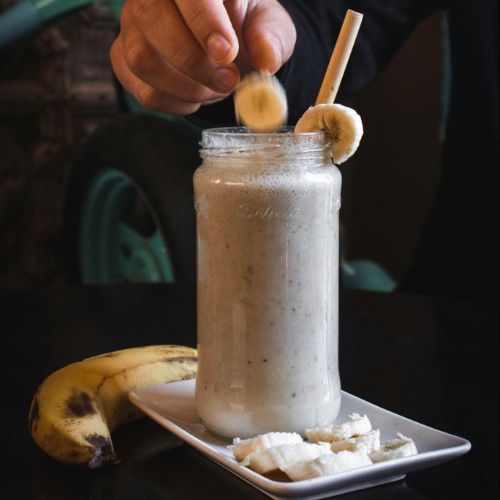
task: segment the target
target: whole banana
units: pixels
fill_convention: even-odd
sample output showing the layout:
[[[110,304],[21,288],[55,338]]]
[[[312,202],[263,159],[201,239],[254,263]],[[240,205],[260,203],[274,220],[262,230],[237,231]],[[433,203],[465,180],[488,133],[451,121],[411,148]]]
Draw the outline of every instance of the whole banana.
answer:
[[[53,373],[44,380],[33,397],[29,414],[29,427],[32,437],[41,449],[55,459],[62,462],[86,465],[92,469],[106,463],[117,461],[110,434],[117,426],[141,416],[141,412],[128,400],[128,392],[136,388],[194,378],[197,367],[197,350],[188,347],[164,345],[127,349],[96,356],[67,366]]]

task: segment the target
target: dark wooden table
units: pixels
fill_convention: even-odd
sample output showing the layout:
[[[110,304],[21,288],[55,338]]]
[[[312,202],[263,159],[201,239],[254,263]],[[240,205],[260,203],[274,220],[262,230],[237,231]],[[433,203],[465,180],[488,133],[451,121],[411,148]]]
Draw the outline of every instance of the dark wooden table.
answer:
[[[59,464],[43,454],[32,441],[27,428],[27,414],[31,398],[38,384],[52,371],[66,364],[88,356],[120,348],[157,343],[178,343],[195,346],[195,301],[193,292],[179,287],[159,286],[125,286],[121,287],[66,289],[0,293],[0,326],[3,358],[0,369],[3,392],[0,416],[0,443],[3,457],[1,495],[4,499],[98,499],[109,500],[204,499],[250,499],[265,498],[261,494],[175,438],[148,418],[122,427],[112,436],[122,463],[93,470]],[[473,450],[464,457],[437,467],[411,474],[402,482],[349,495],[348,499],[477,499],[498,498],[498,309],[472,303],[413,296],[344,292],[341,301],[341,376],[344,389],[383,407],[439,429],[465,437],[472,442]]]

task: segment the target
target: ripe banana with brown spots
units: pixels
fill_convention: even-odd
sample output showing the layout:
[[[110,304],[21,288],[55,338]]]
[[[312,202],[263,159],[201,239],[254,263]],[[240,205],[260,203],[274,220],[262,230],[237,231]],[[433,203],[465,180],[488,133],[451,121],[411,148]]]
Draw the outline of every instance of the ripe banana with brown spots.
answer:
[[[136,388],[195,378],[197,366],[197,350],[188,347],[166,345],[127,349],[97,356],[69,365],[53,373],[45,379],[34,395],[29,414],[29,426],[32,437],[42,450],[58,461],[84,465],[94,469],[105,463],[112,463],[117,461],[111,438],[111,432],[120,425],[140,417],[142,413],[128,400],[128,392]]]

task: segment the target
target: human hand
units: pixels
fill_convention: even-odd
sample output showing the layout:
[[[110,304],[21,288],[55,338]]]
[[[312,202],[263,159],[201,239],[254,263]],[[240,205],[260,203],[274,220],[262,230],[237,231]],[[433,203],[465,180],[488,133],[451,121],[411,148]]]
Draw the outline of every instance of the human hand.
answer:
[[[292,20],[277,0],[128,0],[124,5],[121,17],[121,31],[111,48],[110,54],[113,69],[119,81],[145,108],[176,115],[186,115],[196,112],[200,106],[216,102],[224,98],[233,91],[242,75],[254,69],[275,72],[291,57],[296,39],[296,32]]]

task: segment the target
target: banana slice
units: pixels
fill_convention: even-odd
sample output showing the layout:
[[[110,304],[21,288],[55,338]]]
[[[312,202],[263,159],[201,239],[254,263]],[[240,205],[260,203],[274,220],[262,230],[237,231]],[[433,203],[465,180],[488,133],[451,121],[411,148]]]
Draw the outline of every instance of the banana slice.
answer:
[[[367,454],[380,449],[380,430],[374,430],[370,432],[357,437],[353,437],[342,441],[333,441],[331,444],[331,450],[336,453],[343,451],[348,451],[355,452],[362,451]]]
[[[233,445],[229,447],[238,461],[242,461],[249,455],[256,452],[276,446],[288,444],[294,444],[303,442],[302,437],[296,433],[274,432],[258,436],[254,438],[242,440],[238,438],[233,439]]]
[[[370,455],[371,460],[375,463],[413,456],[418,454],[417,447],[412,439],[398,433],[398,439],[391,440],[384,443],[379,450],[373,451]]]
[[[328,443],[314,444],[302,442],[303,443],[289,444],[277,446],[250,454],[246,459],[241,463],[258,473],[262,474],[266,474],[295,463],[304,461],[307,462],[315,459],[324,454],[332,454]]]
[[[355,153],[358,148],[364,132],[361,118],[358,113],[352,109],[339,104],[320,104],[313,107],[309,108],[298,122],[295,128],[295,133],[300,133],[311,132],[319,130],[326,130],[330,133],[332,144],[332,154],[333,162],[338,165],[346,161]]]
[[[288,108],[286,94],[278,79],[269,73],[263,72],[261,73],[254,73],[243,79],[236,91],[234,96],[235,110],[237,121],[245,125],[253,132],[271,132],[277,130],[286,123],[288,116]]]
[[[293,481],[300,481],[320,477],[333,475],[367,466],[372,464],[370,458],[363,451],[359,452],[341,451],[341,452],[328,455],[323,455],[318,458],[311,461],[305,461],[286,466],[279,468]]]
[[[369,433],[372,429],[371,423],[366,415],[362,416],[356,413],[355,413],[350,416],[350,421],[340,423],[321,428],[308,429],[305,431],[305,435],[310,442],[323,442],[342,441],[357,436]]]

